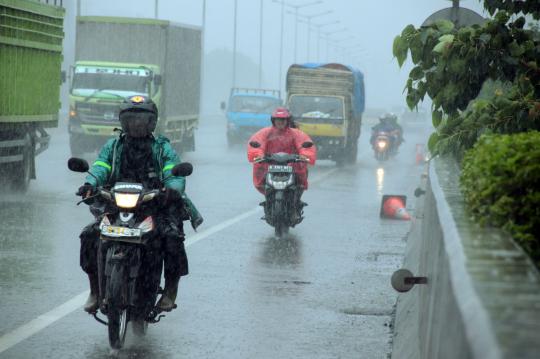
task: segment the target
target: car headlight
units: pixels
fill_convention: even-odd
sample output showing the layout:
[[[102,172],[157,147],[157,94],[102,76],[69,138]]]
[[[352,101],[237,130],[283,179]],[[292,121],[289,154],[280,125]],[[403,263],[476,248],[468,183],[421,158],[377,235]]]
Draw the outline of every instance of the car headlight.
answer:
[[[384,149],[387,145],[387,142],[385,141],[378,141],[378,143],[377,144],[380,149]]]
[[[115,193],[115,201],[117,206],[121,208],[127,208],[127,209],[136,207],[139,198],[139,194],[121,193]]]

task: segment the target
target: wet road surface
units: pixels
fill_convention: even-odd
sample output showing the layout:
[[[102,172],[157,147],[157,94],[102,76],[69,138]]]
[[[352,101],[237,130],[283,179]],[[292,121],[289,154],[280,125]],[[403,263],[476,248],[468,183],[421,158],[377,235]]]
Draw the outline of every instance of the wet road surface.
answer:
[[[274,238],[273,229],[261,220],[262,212],[257,205],[263,198],[251,184],[251,165],[247,163],[244,147],[226,149],[224,119],[219,117],[204,118],[197,133],[197,151],[183,156],[183,160],[193,162],[195,172],[187,181],[187,192],[203,213],[205,221],[197,234],[187,228],[187,249],[191,274],[181,280],[178,300],[179,308],[156,325],[151,325],[147,337],[136,340],[130,332],[120,358],[386,358],[391,350],[391,323],[396,294],[389,285],[389,277],[400,265],[410,222],[379,219],[381,194],[404,194],[408,196],[408,209],[413,213],[415,200],[412,194],[420,181],[422,167],[415,164],[415,144],[426,143],[427,133],[419,124],[404,125],[406,141],[396,157],[383,164],[376,163],[369,145],[369,125],[365,125],[359,142],[359,158],[356,165],[337,168],[331,161],[321,161],[310,171],[310,188],[302,198],[310,204],[305,210],[306,219],[283,239]],[[38,157],[38,179],[33,181],[27,195],[0,193],[0,306],[2,313],[0,324],[0,358],[106,358],[109,354],[106,328],[84,312],[80,306],[86,297],[74,299],[89,288],[86,277],[79,267],[79,231],[92,220],[86,205],[77,206],[74,193],[83,181],[83,175],[71,172],[65,167],[69,153],[68,139],[65,128],[51,130],[52,140],[49,150]],[[54,312],[49,312],[66,302],[70,303]],[[41,322],[53,323],[43,328],[39,327]]]

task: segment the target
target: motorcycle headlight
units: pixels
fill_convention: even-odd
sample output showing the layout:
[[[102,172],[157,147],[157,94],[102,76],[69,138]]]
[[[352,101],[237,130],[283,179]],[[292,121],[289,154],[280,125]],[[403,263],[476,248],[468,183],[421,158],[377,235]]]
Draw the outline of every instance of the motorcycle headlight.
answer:
[[[125,193],[115,193],[115,201],[117,206],[121,208],[125,208],[128,209],[136,207],[139,198],[139,194]]]
[[[378,144],[378,148],[383,149],[387,146],[387,145],[386,141],[378,141],[377,146]]]

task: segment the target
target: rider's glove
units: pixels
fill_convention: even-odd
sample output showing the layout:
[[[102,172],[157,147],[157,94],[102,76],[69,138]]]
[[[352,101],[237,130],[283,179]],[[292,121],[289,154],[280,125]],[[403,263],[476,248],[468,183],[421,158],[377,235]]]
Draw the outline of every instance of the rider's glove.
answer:
[[[88,197],[92,195],[95,191],[95,187],[92,185],[88,183],[86,183],[80,187],[76,193],[77,196]]]
[[[160,193],[160,201],[163,206],[168,206],[176,201],[178,201],[181,197],[180,193],[176,190],[171,188],[165,187]]]

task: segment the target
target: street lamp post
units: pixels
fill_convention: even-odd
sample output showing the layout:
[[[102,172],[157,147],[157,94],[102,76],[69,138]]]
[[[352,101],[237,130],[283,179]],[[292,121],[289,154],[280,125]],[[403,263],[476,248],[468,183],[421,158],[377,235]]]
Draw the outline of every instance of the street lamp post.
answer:
[[[158,17],[158,6],[159,0],[155,0],[154,3],[154,16],[156,20]]]
[[[329,61],[329,54],[330,40],[330,35],[331,35],[345,31],[347,31],[347,29],[348,28],[344,27],[343,28],[328,32],[324,32],[324,33],[326,40],[326,57],[325,55],[326,61]]]
[[[237,4],[238,0],[234,0],[234,15],[233,36],[233,63],[232,68],[233,66],[232,73],[232,87],[236,87],[236,63],[237,41]]]
[[[321,24],[314,24],[317,30],[317,62],[320,62],[320,48],[321,32],[321,28],[332,25],[340,23],[339,19],[335,21],[329,22]]]
[[[310,6],[317,5],[323,2],[322,0],[315,1],[308,3],[298,5],[294,5],[288,4],[283,0],[272,0],[273,2],[281,5],[281,18],[280,41],[279,80],[279,89],[281,89],[282,81],[282,74],[283,52],[283,44],[284,28],[284,24],[285,6],[289,7],[295,10],[294,12],[295,18],[294,53],[294,62],[297,63],[297,54],[298,32],[298,24],[299,18],[298,10],[301,8]]]
[[[206,24],[206,0],[203,0],[202,5],[202,23],[201,46],[201,58],[200,81],[200,93],[199,100],[200,104],[199,105],[200,109],[202,109],[202,102],[204,90],[205,78],[205,46]]]
[[[309,2],[311,3],[306,3],[298,5],[294,5],[286,4],[288,6],[294,8],[295,22],[295,33],[294,52],[294,60],[295,64],[297,62],[298,48],[298,33],[299,13],[299,9],[304,8],[310,6],[321,4],[323,2],[320,0],[319,1]]]
[[[259,66],[258,83],[258,87],[261,88],[262,86],[262,59],[263,39],[263,0],[260,0],[260,21],[259,52]]]
[[[323,16],[333,12],[330,10],[327,11],[310,15],[300,15],[303,17],[307,19],[308,36],[307,43],[307,60],[309,63],[310,59],[310,54],[311,32],[311,19],[317,17]]]

